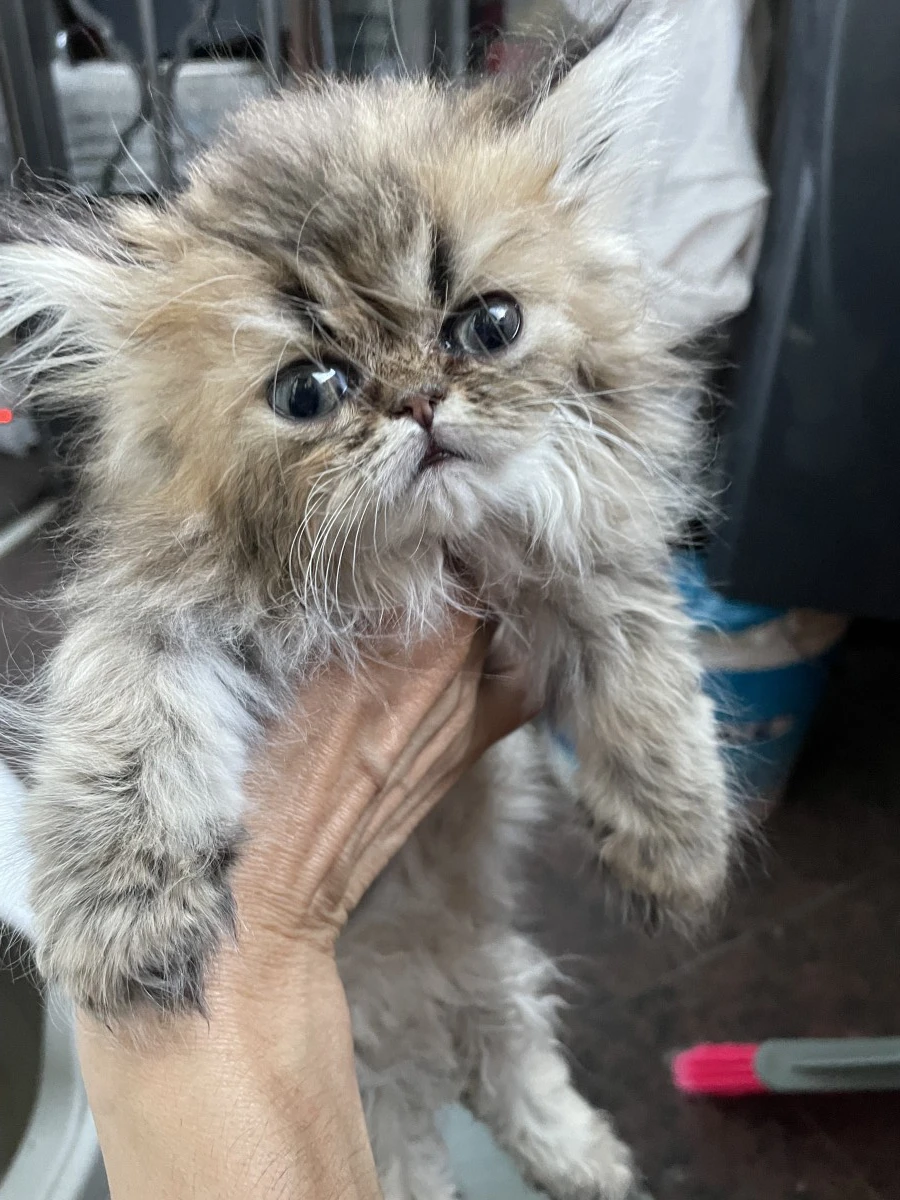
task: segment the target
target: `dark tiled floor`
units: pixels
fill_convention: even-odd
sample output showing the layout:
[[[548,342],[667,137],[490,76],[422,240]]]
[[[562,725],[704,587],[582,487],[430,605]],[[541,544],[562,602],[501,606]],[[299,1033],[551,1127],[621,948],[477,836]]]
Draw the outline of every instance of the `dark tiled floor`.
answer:
[[[560,831],[549,836],[535,870],[536,902],[544,939],[559,954],[571,977],[565,1033],[579,1084],[594,1101],[610,1109],[638,1155],[656,1200],[900,1200],[900,1097],[817,1098],[800,1101],[775,1097],[725,1105],[681,1100],[669,1084],[667,1061],[673,1051],[699,1040],[758,1040],[772,1036],[900,1033],[900,630],[875,624],[856,627],[834,675],[832,690],[786,800],[766,825],[766,848],[754,849],[735,887],[731,905],[713,936],[691,946],[667,934],[654,939],[622,927],[609,913],[600,887],[576,844]],[[54,571],[46,548],[31,544],[0,562],[0,655],[25,672],[52,637],[53,618],[16,598],[48,586]]]
[[[690,946],[667,934],[653,940],[610,921],[599,885],[584,868],[576,846],[555,834],[536,872],[545,941],[563,956],[571,977],[566,1037],[580,1086],[596,1102],[609,1109],[638,1154],[655,1200],[900,1200],[900,1096],[806,1099],[767,1098],[724,1104],[684,1101],[672,1090],[667,1065],[672,1051],[704,1040],[759,1040],[775,1036],[899,1035],[900,1022],[900,631],[887,626],[857,626],[834,675],[830,694],[787,797],[766,826],[766,849],[753,852],[720,927],[703,943]]]
[[[44,455],[38,450],[24,458],[18,458],[0,452],[0,522],[4,522],[19,513],[26,511],[29,507],[48,486],[48,477],[46,472]]]

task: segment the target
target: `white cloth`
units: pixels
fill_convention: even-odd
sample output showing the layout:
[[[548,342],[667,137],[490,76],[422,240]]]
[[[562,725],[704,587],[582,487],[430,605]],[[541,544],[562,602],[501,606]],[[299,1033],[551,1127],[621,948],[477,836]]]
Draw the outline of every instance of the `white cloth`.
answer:
[[[663,274],[665,285],[663,318],[679,326],[701,329],[743,311],[750,299],[767,209],[768,190],[756,147],[754,102],[748,76],[749,42],[747,33],[754,0],[678,0],[683,16],[676,29],[679,83],[661,115],[662,162],[647,188],[642,222],[646,249]]]
[[[21,934],[30,935],[33,927],[33,919],[27,896],[30,859],[23,839],[21,819],[26,787],[0,758],[0,920]]]
[[[655,303],[660,318],[679,329],[699,332],[742,311],[749,301],[767,212],[768,188],[756,145],[756,122],[760,81],[753,66],[754,0],[652,0],[671,11],[671,31],[658,48],[663,59],[646,67],[673,81],[657,114],[657,148],[640,172],[640,187],[633,210],[635,231],[654,279]],[[620,0],[568,0],[570,11],[588,24],[617,6]]]

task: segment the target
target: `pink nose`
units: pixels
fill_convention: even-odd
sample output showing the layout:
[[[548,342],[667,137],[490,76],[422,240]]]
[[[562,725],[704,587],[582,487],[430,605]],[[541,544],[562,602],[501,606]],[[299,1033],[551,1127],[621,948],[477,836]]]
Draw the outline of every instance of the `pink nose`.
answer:
[[[434,409],[445,397],[445,391],[438,387],[426,387],[413,392],[406,393],[399,398],[395,412],[399,416],[406,415],[412,417],[425,431],[431,431],[434,419]]]

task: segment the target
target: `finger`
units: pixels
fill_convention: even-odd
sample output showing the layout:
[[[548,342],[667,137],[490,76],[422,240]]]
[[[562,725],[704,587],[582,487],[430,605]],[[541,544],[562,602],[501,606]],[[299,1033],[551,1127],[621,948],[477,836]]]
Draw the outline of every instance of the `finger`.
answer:
[[[351,911],[375,878],[406,842],[416,828],[442,799],[466,769],[465,764],[454,755],[449,763],[432,772],[415,792],[394,809],[376,837],[365,843],[354,868],[352,880],[347,890],[349,900],[348,911]]]
[[[397,652],[399,664],[411,670],[445,677],[463,668],[471,669],[483,662],[494,630],[469,613],[451,612],[448,617],[446,626],[432,636],[426,637],[409,648]]]
[[[391,748],[389,754],[382,735],[375,746],[365,735],[359,747],[366,767],[377,784],[376,791],[386,793],[398,785],[412,793],[449,751],[461,765],[473,761],[488,744],[520,723],[518,712],[518,693],[514,693],[513,712],[509,703],[494,702],[493,688],[489,688],[482,703],[485,678],[483,671],[484,661],[493,633],[493,627],[483,626],[475,630],[464,663],[438,694],[425,712],[421,711],[421,696],[417,696],[418,724],[409,732],[405,732],[402,744]],[[472,730],[479,726],[479,703],[486,704],[485,735],[476,754],[471,754]]]
[[[270,730],[270,762],[280,750],[283,758],[314,754],[319,750],[318,729],[327,732],[328,742],[339,758],[338,750],[348,754],[362,729],[380,729],[385,711],[390,714],[391,731],[385,731],[383,750],[389,756],[418,722],[423,712],[428,712],[460,670],[480,672],[489,641],[489,632],[469,613],[451,613],[443,630],[412,645],[383,644],[379,652],[357,668],[335,661],[326,666],[311,683],[299,690],[287,714]]]
[[[475,720],[470,761],[475,761],[485,750],[537,716],[542,708],[524,679],[516,676],[502,675],[485,675],[480,684],[476,706]]]
[[[404,651],[402,659],[396,657],[383,668],[380,662],[366,670],[373,706],[390,712],[397,730],[408,731],[421,724],[426,728],[434,724],[427,714],[444,708],[442,700],[455,691],[454,685],[461,679],[480,679],[493,632],[492,628],[476,621],[470,614],[455,613],[449,618],[448,625],[435,636],[427,638]]]
[[[445,787],[450,787],[450,774],[457,776],[476,757],[471,754],[472,731],[476,723],[478,700],[482,685],[482,660],[492,632],[486,629],[477,632],[466,664],[438,697],[391,762],[385,775],[379,780],[373,796],[373,809],[360,824],[366,838],[380,836],[381,831],[395,822],[408,808],[417,806],[419,796],[431,790],[440,779],[447,779]],[[370,766],[373,747],[367,747]]]

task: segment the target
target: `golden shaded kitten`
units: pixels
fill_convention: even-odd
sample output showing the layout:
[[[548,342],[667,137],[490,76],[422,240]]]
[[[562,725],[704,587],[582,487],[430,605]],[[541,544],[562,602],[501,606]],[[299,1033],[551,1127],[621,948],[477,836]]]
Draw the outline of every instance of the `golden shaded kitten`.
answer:
[[[107,1021],[145,1004],[173,1010],[202,1005],[204,969],[220,938],[235,935],[228,871],[241,839],[247,752],[298,685],[334,654],[358,662],[389,618],[414,639],[458,604],[498,616],[497,664],[523,666],[554,721],[572,731],[579,759],[571,797],[591,826],[602,867],[650,905],[683,917],[701,916],[722,891],[735,824],[689,627],[668,580],[668,543],[687,513],[689,469],[698,435],[691,401],[693,374],[676,351],[684,333],[659,324],[628,232],[627,195],[646,151],[640,129],[655,92],[642,73],[645,49],[664,33],[653,13],[613,21],[588,56],[526,81],[496,80],[457,90],[419,82],[318,82],[249,108],[194,168],[186,191],[159,207],[24,205],[6,212],[0,258],[3,331],[29,326],[14,360],[40,399],[90,412],[96,432],[86,451],[84,525],[90,546],[68,594],[68,631],[42,678],[42,739],[29,806],[40,966],[48,978]],[[551,1197],[622,1200],[634,1183],[630,1157],[606,1121],[575,1092],[554,1032],[551,964],[514,926],[519,850],[548,798],[547,748],[533,729],[500,744],[446,798],[368,895],[339,942],[339,962],[353,1012],[361,1089],[387,1200],[443,1200],[454,1192],[433,1114],[462,1097]]]

